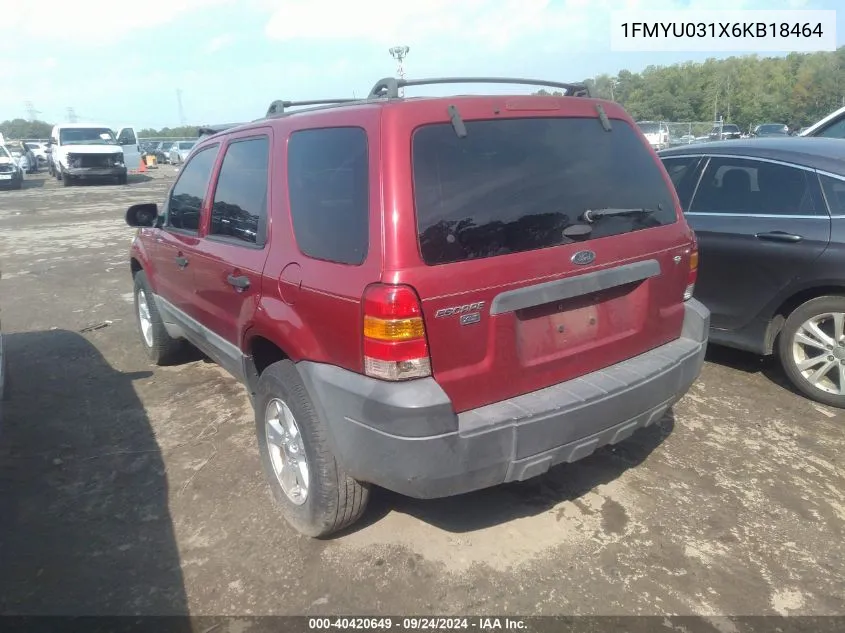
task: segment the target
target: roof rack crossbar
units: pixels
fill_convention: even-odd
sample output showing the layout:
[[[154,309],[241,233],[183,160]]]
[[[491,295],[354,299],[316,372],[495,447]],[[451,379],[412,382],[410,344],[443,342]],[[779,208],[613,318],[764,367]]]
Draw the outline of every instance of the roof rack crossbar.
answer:
[[[313,106],[346,103],[357,101],[357,99],[351,98],[338,98],[334,99],[309,100],[301,101],[297,101],[277,100],[273,101],[268,109],[266,116],[268,117],[276,115],[284,114],[287,108],[301,106]]]
[[[586,85],[577,83],[564,83],[551,81],[519,78],[495,77],[453,77],[418,79],[413,80],[399,79],[392,77],[387,77],[378,81],[371,90],[369,95],[369,99],[382,98],[399,98],[399,88],[410,86],[418,86],[440,84],[464,84],[473,83],[496,84],[508,84],[542,86],[562,89],[565,96],[590,97],[589,89]]]

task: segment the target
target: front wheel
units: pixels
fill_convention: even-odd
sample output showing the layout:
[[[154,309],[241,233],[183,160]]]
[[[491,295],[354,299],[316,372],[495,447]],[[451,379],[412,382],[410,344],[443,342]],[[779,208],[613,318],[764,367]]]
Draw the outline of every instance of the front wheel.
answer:
[[[66,173],[61,174],[61,179],[63,183],[63,186],[68,187],[72,185],[73,184],[73,180],[71,176]]]
[[[360,518],[366,507],[369,496],[369,486],[355,480],[344,472],[329,448],[326,425],[318,415],[294,364],[287,359],[275,363],[266,368],[260,377],[254,404],[259,452],[263,468],[274,498],[287,522],[302,534],[312,537],[323,537],[349,526]]]
[[[797,308],[789,315],[780,334],[778,349],[781,363],[787,376],[796,388],[813,400],[839,408],[845,408],[845,296],[823,296],[808,301]]]
[[[157,365],[166,365],[175,359],[183,348],[183,340],[172,338],[167,332],[155,301],[154,295],[147,280],[146,273],[142,270],[135,274],[134,281],[134,301],[137,324],[142,344],[149,359]]]

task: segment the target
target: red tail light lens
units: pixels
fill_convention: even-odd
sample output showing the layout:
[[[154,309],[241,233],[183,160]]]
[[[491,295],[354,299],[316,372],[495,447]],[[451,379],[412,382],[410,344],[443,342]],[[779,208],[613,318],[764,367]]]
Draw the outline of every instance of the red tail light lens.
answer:
[[[364,370],[366,375],[384,380],[395,381],[431,376],[430,359],[420,301],[414,289],[409,286],[378,284],[367,288],[364,297],[363,341],[364,359]]]

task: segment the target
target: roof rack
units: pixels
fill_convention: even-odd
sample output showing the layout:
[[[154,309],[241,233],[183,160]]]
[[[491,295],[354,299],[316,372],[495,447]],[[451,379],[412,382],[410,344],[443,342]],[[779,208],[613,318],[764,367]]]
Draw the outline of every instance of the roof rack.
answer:
[[[509,84],[541,86],[563,89],[566,96],[590,97],[588,86],[582,84],[564,83],[542,80],[515,78],[491,77],[456,77],[434,78],[410,80],[388,77],[378,81],[371,90],[368,99],[383,98],[399,98],[399,88],[410,86],[418,86],[440,84],[462,84],[473,83],[496,84]]]
[[[266,117],[270,117],[284,114],[286,108],[301,106],[314,106],[347,103],[358,101],[358,99],[350,98],[338,98],[336,99],[313,100],[299,101],[294,101],[276,100],[271,103],[266,113]]]

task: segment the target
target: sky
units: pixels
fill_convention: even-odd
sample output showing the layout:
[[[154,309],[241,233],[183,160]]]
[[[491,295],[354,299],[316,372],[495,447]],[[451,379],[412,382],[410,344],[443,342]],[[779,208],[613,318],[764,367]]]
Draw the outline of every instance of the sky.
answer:
[[[639,71],[651,64],[662,65],[739,54],[696,52],[631,53],[611,51],[610,22],[613,10],[673,10],[702,9],[836,9],[842,0],[411,0],[388,2],[380,0],[140,0],[116,4],[111,0],[43,0],[39,2],[10,2],[3,12],[3,47],[13,52],[14,62],[0,65],[0,119],[29,118],[27,102],[31,102],[40,119],[52,122],[66,121],[71,107],[79,119],[113,126],[159,127],[180,125],[177,91],[181,91],[183,114],[189,125],[249,121],[263,116],[271,101],[364,96],[378,79],[396,74],[396,64],[387,51],[393,45],[410,46],[404,69],[408,78],[442,76],[520,76],[568,82],[623,69]],[[442,94],[448,90],[472,93],[486,90],[482,86],[409,88],[406,94]],[[837,45],[842,45],[845,34],[845,9],[837,13]]]

